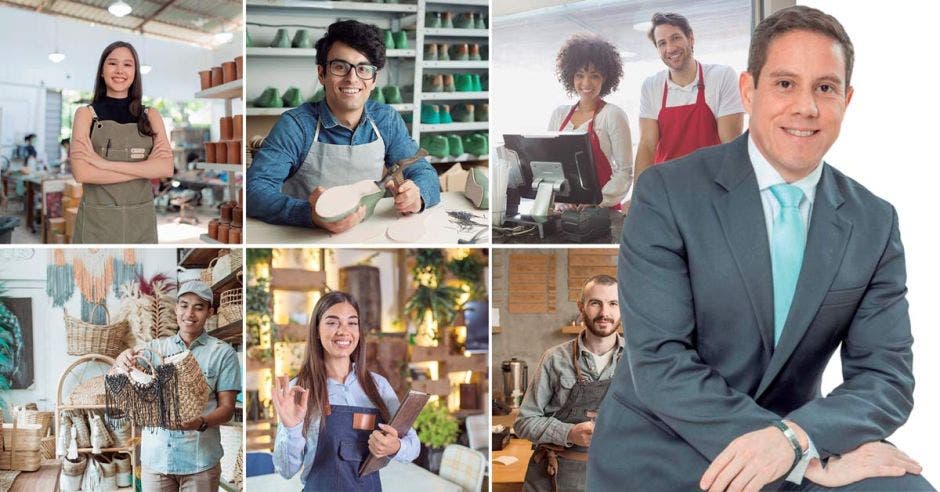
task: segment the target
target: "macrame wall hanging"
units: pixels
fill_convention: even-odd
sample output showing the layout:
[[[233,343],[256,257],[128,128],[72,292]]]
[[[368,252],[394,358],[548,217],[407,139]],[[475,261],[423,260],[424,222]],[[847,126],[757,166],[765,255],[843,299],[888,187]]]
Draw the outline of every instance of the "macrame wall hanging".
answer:
[[[112,255],[110,250],[96,249],[90,249],[77,252],[73,258],[73,267],[75,283],[81,293],[81,319],[91,324],[107,324],[106,311],[101,309],[95,310],[96,305],[106,305],[106,301],[114,276],[114,265],[112,261]]]
[[[145,427],[179,428],[183,422],[179,410],[178,382],[176,368],[172,363],[151,367],[150,375],[140,371],[105,376],[106,402],[106,414],[110,417],[126,416],[138,426]]]
[[[49,258],[47,266],[47,280],[46,293],[52,299],[54,307],[62,307],[73,296],[75,284],[73,278],[73,269],[71,264],[67,260],[65,251],[61,249],[53,249],[49,251]]]
[[[121,297],[121,287],[127,283],[132,283],[138,281],[143,272],[143,265],[137,263],[135,250],[131,249],[124,249],[122,257],[115,255],[112,259],[113,280],[112,285],[115,297]]]

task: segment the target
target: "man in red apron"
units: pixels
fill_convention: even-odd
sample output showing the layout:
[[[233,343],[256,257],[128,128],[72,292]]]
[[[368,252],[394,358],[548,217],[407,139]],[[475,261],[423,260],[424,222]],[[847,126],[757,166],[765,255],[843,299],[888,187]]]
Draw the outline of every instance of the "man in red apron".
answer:
[[[648,35],[668,69],[646,79],[642,87],[640,113],[640,141],[635,162],[634,180],[648,167],[686,155],[700,148],[730,141],[742,133],[744,111],[738,89],[738,77],[733,68],[722,65],[703,65],[694,58],[694,37],[688,20],[681,15],[673,13],[655,13],[652,18],[652,26]]]
[[[597,409],[603,399],[623,352],[624,340],[620,333],[620,314],[616,280],[606,275],[598,275],[588,279],[584,285],[578,306],[584,320],[585,328],[577,338],[551,348],[545,352],[524,397],[514,429],[518,436],[533,441],[534,452],[528,464],[523,491],[528,492],[584,492],[586,485],[586,468]]]

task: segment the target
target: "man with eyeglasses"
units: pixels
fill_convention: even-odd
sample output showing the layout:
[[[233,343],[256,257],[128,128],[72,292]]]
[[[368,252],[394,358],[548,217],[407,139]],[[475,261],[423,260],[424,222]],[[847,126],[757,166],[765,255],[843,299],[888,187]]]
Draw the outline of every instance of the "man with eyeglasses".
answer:
[[[634,181],[650,166],[681,157],[703,147],[729,142],[742,133],[744,112],[737,84],[738,76],[731,66],[699,63],[694,57],[694,36],[688,20],[684,16],[674,13],[655,13],[651,18],[652,25],[648,34],[667,69],[646,79],[642,85],[640,111],[640,141],[636,154]]]
[[[316,45],[317,75],[325,93],[325,99],[316,103],[306,103],[283,114],[269,133],[247,173],[248,215],[270,223],[321,228],[333,233],[346,231],[362,221],[365,213],[364,207],[337,222],[325,222],[315,214],[315,204],[325,189],[369,179],[378,181],[386,167],[417,154],[418,146],[411,138],[401,116],[390,106],[369,100],[378,72],[385,65],[385,47],[377,27],[351,20],[332,23]],[[397,212],[404,214],[417,213],[440,202],[440,191],[437,174],[426,160],[421,159],[404,170],[405,182],[398,186],[389,182]]]

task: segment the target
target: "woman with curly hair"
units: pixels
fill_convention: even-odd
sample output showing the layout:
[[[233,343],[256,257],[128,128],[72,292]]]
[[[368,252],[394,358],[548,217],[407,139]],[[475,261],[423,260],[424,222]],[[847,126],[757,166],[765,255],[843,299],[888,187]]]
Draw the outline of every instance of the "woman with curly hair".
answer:
[[[619,52],[613,44],[598,36],[590,34],[575,34],[566,41],[558,53],[556,61],[556,75],[568,94],[579,97],[574,105],[562,105],[555,109],[549,123],[549,131],[587,132],[591,135],[596,175],[602,186],[603,199],[599,206],[620,210],[630,188],[633,167],[631,133],[625,112],[618,106],[605,102],[602,98],[616,90],[623,75],[623,67]]]
[[[117,41],[106,47],[101,54],[97,70],[92,103],[77,110],[74,118],[69,159],[75,180],[84,185],[71,243],[97,244],[130,243],[154,244],[158,242],[156,213],[150,179],[171,177],[174,172],[172,153],[162,118],[156,110],[142,106],[142,84],[137,52],[129,42]]]
[[[352,295],[334,290],[322,297],[314,307],[303,364],[296,378],[289,383],[286,376],[277,378],[272,397],[279,421],[274,448],[274,465],[279,474],[288,479],[300,471],[305,491],[382,491],[378,472],[359,477],[358,469],[370,452],[377,457],[388,457],[401,462],[410,462],[418,456],[420,444],[413,428],[401,438],[388,423],[401,404],[387,379],[366,369],[365,330],[359,321],[359,307]]]

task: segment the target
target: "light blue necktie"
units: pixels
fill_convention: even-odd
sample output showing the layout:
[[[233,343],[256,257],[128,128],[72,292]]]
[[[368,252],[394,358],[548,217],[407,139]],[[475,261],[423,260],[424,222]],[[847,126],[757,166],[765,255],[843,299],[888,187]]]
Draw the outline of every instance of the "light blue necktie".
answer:
[[[803,223],[798,206],[804,195],[801,189],[795,186],[786,184],[770,186],[770,190],[778,202],[780,207],[774,218],[772,231],[771,246],[774,302],[774,346],[779,342],[790,308],[800,273],[805,245],[805,235]]]

